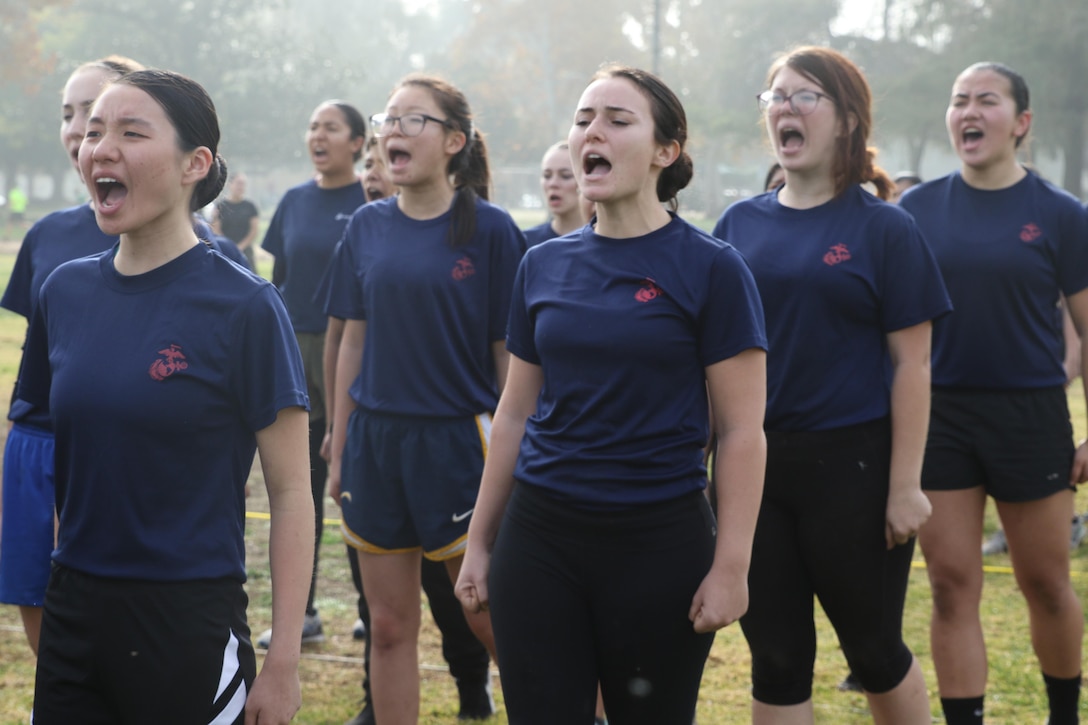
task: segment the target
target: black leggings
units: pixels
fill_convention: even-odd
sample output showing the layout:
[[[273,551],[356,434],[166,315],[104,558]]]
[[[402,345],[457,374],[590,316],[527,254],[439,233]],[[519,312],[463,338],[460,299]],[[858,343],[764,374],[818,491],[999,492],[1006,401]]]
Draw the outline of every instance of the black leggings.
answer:
[[[493,552],[489,581],[491,619],[496,638],[505,703],[511,725],[591,725],[599,680],[610,724],[617,725],[691,723],[695,711],[702,671],[715,635],[695,633],[687,615],[695,592],[712,564],[715,541],[715,521],[703,492],[694,492],[672,501],[619,512],[584,512],[560,502],[532,486],[517,484],[510,500]]]
[[[810,699],[817,641],[813,618],[813,596],[817,597],[839,637],[845,657],[864,688],[871,693],[885,693],[898,685],[909,671],[913,656],[901,638],[902,615],[914,542],[886,550],[885,527],[890,455],[890,424],[884,420],[828,431],[789,433],[769,432],[766,484],[755,536],[750,574],[750,605],[741,623],[752,653],[753,697],[769,705],[795,705]]]

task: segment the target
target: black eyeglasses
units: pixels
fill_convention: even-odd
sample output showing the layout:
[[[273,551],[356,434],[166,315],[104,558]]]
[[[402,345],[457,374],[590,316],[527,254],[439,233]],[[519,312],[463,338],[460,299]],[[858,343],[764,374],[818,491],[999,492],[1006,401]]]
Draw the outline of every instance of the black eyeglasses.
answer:
[[[820,99],[827,98],[832,101],[831,97],[825,94],[809,90],[802,90],[786,96],[771,90],[766,90],[756,96],[759,105],[760,111],[768,113],[778,111],[787,105],[794,114],[802,116],[810,114],[815,110]]]
[[[378,137],[384,137],[392,134],[395,125],[399,125],[400,132],[407,137],[414,137],[422,133],[427,122],[431,121],[449,129],[453,128],[452,124],[448,121],[425,114],[419,113],[407,114],[400,116],[395,116],[385,113],[381,113],[370,116],[370,123],[373,134]]]

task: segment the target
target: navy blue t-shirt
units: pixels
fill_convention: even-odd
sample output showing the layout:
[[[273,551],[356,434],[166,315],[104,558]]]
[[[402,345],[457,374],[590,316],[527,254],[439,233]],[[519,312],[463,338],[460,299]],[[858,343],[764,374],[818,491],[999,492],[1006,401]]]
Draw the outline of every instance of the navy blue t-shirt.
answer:
[[[1066,379],[1063,363],[1064,348],[1059,294],[1072,295],[1088,287],[1088,217],[1077,199],[1031,173],[1008,189],[980,190],[967,185],[958,172],[913,188],[902,198],[901,205],[915,216],[941,267],[956,313],[938,322],[934,328],[933,383],[940,386],[992,389],[1030,389],[1064,385]]]
[[[554,230],[550,219],[539,225],[530,228],[523,231],[528,247],[533,247],[543,242],[558,236]]]
[[[97,225],[93,209],[89,203],[51,213],[34,224],[25,236],[17,256],[9,282],[0,301],[1,306],[30,320],[37,305],[39,291],[47,276],[62,263],[78,258],[107,250],[117,242],[117,237],[104,234]],[[52,428],[47,407],[32,405],[15,397],[12,401],[8,419],[48,430]]]
[[[335,189],[320,188],[314,179],[287,190],[277,207],[261,246],[277,258],[277,266],[281,265],[285,275],[280,287],[295,331],[302,333],[321,333],[326,330],[327,318],[320,302],[315,295],[349,219],[355,210],[366,203],[364,190],[358,181]]]
[[[63,565],[97,576],[172,581],[227,577],[245,581],[244,489],[256,448],[255,433],[273,423],[281,408],[309,406],[301,360],[283,303],[274,286],[200,243],[179,257],[143,275],[122,276],[113,267],[116,249],[61,265],[44,283],[27,341],[25,373],[18,388],[19,398],[52,410],[56,441],[56,500],[60,518],[59,539],[53,558]]]
[[[345,319],[366,320],[366,337],[360,377],[352,384],[351,395],[358,405],[370,411],[400,415],[432,417],[464,417],[494,410],[498,400],[491,343],[503,340],[514,277],[524,244],[523,236],[507,212],[483,200],[476,200],[476,233],[466,246],[452,250],[448,240],[451,212],[423,221],[407,217],[398,207],[396,197],[375,201],[359,209],[350,220],[333,265],[327,315]]]
[[[591,226],[531,248],[520,266],[512,300],[507,345],[513,355],[542,368],[543,384],[536,412],[528,419],[515,472],[517,481],[547,489],[552,495],[584,509],[616,509],[669,500],[706,487],[703,453],[709,434],[705,368],[750,348],[767,348],[757,287],[738,252],[675,216],[665,227],[639,238],[613,239],[597,235]]]
[[[766,317],[769,341],[767,429],[788,431],[827,430],[879,419],[890,414],[890,365],[886,334],[938,318],[952,309],[936,264],[917,226],[906,212],[853,185],[833,200],[812,209],[795,209],[779,204],[777,190],[732,205],[722,214],[713,234],[733,244],[748,260],[758,285]]]
[[[64,262],[105,251],[117,243],[118,237],[104,234],[98,226],[93,208],[89,203],[48,214],[32,226],[23,240],[7,287],[0,302],[0,306],[30,319],[36,307],[40,288],[50,273]],[[8,419],[46,430],[52,429],[48,410],[14,398],[8,415]],[[213,243],[215,248],[236,262],[248,268],[248,261],[229,240],[213,240],[214,236],[206,226],[204,235],[194,222],[194,229],[199,235]]]

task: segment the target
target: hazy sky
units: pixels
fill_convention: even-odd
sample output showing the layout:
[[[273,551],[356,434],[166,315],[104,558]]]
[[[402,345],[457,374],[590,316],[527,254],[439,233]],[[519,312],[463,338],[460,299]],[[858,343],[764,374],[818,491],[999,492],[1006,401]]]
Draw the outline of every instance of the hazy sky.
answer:
[[[842,0],[842,9],[839,16],[832,25],[832,29],[835,34],[851,34],[878,33],[881,25],[881,17],[882,3],[875,0]]]

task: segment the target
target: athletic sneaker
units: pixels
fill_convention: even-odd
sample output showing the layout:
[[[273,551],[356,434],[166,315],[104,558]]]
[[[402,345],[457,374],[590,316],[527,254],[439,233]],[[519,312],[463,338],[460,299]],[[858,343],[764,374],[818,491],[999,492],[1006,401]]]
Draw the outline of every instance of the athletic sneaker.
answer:
[[[366,639],[367,633],[366,627],[361,618],[357,618],[353,624],[352,635],[353,639],[358,641]]]
[[[322,623],[317,613],[310,615],[305,615],[302,633],[301,642],[304,644],[324,642],[324,638]],[[257,648],[264,649],[268,649],[271,642],[272,634],[272,629],[268,629],[263,632],[257,640],[256,644]]]
[[[997,529],[990,538],[982,544],[982,555],[991,555],[1005,553],[1008,551],[1008,544],[1003,529]]]
[[[344,725],[376,725],[376,720],[372,703],[367,699],[363,708],[354,718],[344,723]]]
[[[484,680],[469,680],[461,678],[456,680],[460,701],[459,720],[484,720],[490,718],[496,711],[493,695],[492,685],[490,676],[486,676]]]
[[[1085,539],[1088,534],[1088,512],[1074,517],[1072,522],[1071,543],[1071,549],[1078,548]]]

